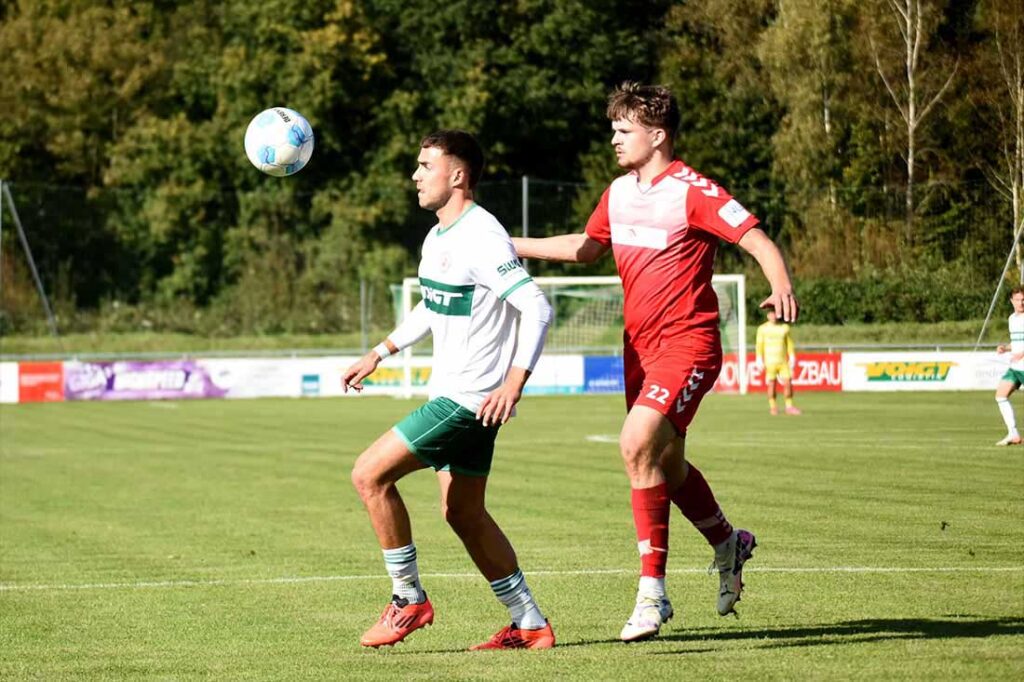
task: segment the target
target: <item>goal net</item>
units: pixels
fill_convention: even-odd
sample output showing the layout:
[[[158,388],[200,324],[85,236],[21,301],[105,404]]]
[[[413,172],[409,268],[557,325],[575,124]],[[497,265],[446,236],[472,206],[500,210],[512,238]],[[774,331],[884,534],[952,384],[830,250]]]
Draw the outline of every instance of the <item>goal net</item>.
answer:
[[[555,313],[544,350],[545,355],[570,355],[599,356],[622,355],[623,317],[622,313],[623,295],[620,279],[616,276],[581,276],[577,277],[535,277],[534,281],[543,289]],[[746,335],[745,280],[744,275],[714,275],[713,285],[718,298],[721,336],[724,354],[736,356],[740,393],[746,393]],[[405,278],[399,291],[396,286],[396,318],[400,320],[421,300],[418,278]],[[404,350],[404,368],[406,395],[412,395],[412,367],[423,364],[414,359],[430,355],[432,351],[429,337],[414,348]]]

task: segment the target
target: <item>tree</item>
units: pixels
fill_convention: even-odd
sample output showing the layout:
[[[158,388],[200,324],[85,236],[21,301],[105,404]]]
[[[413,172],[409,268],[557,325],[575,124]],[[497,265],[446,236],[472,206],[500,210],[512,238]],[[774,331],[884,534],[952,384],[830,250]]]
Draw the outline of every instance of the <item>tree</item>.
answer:
[[[909,245],[914,243],[914,193],[918,146],[922,125],[953,81],[959,67],[959,57],[951,68],[942,63],[942,58],[929,51],[942,15],[939,7],[922,0],[880,0],[877,12],[868,11],[868,38],[876,70],[884,85],[904,124],[906,137],[904,158],[906,171],[905,206],[905,240]]]
[[[1024,224],[1024,5],[1015,0],[988,0],[981,13],[981,24],[992,38],[979,53],[979,81],[988,83],[982,95],[983,106],[990,122],[998,154],[995,162],[986,164],[986,175],[994,189],[1009,202],[1012,218],[1010,235],[1014,237]],[[1018,278],[1024,284],[1024,260],[1021,243],[1017,242],[1015,247]]]
[[[829,207],[834,211],[837,203],[836,186],[845,160],[842,147],[850,124],[849,89],[850,74],[853,67],[851,49],[855,4],[849,0],[787,0],[780,2],[777,18],[763,34],[759,47],[759,55],[766,68],[772,92],[785,111],[773,140],[775,171],[786,178],[790,191],[810,191],[815,193],[827,187]]]
[[[850,221],[840,201],[839,186],[849,160],[848,145],[856,109],[852,102],[854,59],[852,47],[857,5],[849,0],[785,0],[779,3],[777,17],[764,32],[758,47],[758,53],[767,74],[771,91],[784,112],[773,136],[773,171],[784,185],[789,209],[785,220],[795,228],[791,240],[792,266],[804,273],[847,273],[858,266],[857,254],[848,245]],[[827,254],[835,253],[841,245],[846,247],[848,270],[838,267]]]

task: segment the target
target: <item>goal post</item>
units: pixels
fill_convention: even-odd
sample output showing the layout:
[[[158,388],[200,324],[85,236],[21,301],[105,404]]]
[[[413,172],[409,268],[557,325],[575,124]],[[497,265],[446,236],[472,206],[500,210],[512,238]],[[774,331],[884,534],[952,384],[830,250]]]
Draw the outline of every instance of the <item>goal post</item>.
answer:
[[[544,355],[612,356],[622,354],[623,314],[623,292],[619,276],[533,277],[545,293],[554,310],[554,318],[549,330]],[[747,362],[745,276],[740,274],[713,275],[712,283],[718,298],[720,330],[724,354],[736,356],[739,393],[747,393]],[[425,340],[419,347],[403,349],[403,392],[407,397],[413,394],[414,351],[417,357],[431,353],[430,343]],[[420,301],[419,278],[410,277],[403,280],[400,295],[400,320]]]

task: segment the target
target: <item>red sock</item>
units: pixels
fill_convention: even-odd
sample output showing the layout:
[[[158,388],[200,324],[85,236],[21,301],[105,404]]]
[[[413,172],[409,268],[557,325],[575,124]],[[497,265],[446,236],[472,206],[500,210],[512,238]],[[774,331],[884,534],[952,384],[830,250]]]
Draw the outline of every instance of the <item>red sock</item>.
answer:
[[[665,576],[668,548],[668,526],[671,506],[665,483],[649,488],[632,490],[631,501],[642,565],[641,576],[661,578]]]
[[[672,497],[672,501],[679,507],[683,514],[706,539],[710,545],[715,546],[730,538],[733,529],[721,510],[706,480],[697,468],[690,463],[688,476]]]

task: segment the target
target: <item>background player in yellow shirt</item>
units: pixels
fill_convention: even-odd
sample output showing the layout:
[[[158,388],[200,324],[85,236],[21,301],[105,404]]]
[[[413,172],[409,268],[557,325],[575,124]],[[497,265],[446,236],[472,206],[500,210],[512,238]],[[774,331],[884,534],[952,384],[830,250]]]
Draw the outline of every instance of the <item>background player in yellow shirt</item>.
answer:
[[[769,399],[770,413],[774,415],[778,414],[776,394],[776,379],[782,384],[785,402],[785,414],[798,415],[802,412],[794,406],[791,368],[795,365],[795,349],[788,324],[778,322],[776,312],[770,308],[767,312],[767,321],[758,328],[756,338],[756,360],[758,365],[763,366],[765,382]]]

